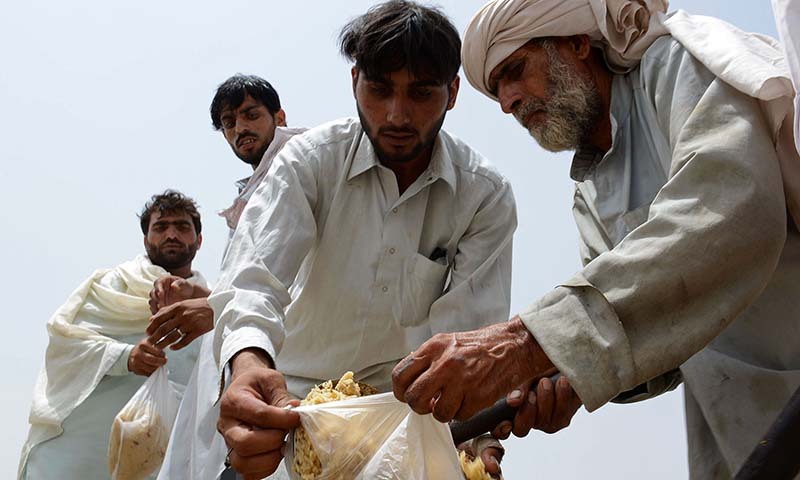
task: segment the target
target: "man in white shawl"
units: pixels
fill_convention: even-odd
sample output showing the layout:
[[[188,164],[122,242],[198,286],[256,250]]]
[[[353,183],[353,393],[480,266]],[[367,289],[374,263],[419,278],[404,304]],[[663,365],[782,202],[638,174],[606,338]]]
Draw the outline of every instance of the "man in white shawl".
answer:
[[[181,390],[188,380],[196,359],[199,341],[180,351],[164,351],[148,341],[145,331],[150,319],[149,294],[155,280],[162,276],[173,275],[205,287],[205,279],[190,267],[202,241],[200,216],[193,200],[177,192],[169,191],[153,196],[143,209],[140,219],[147,255],[141,255],[114,268],[97,270],[75,290],[47,323],[49,339],[44,366],[37,379],[29,419],[31,426],[28,438],[23,448],[18,474],[20,479],[93,479],[108,478],[108,442],[113,419],[149,376],[159,367],[167,366],[171,382]],[[194,325],[183,331],[175,331],[179,336],[190,335]]]
[[[487,406],[523,381],[559,371],[570,380],[557,383],[556,398],[569,395],[569,383],[590,412],[613,400],[632,401],[657,395],[684,381],[691,478],[731,478],[800,384],[800,175],[800,163],[792,136],[793,89],[780,45],[765,36],[745,33],[715,18],[690,16],[682,11],[666,14],[666,0],[497,0],[484,5],[467,27],[462,52],[465,73],[471,84],[515,117],[544,148],[554,151],[576,150],[570,174],[576,182],[574,210],[585,268],[504,325],[465,334],[441,335],[418,349],[394,370],[394,392],[419,412],[450,412],[459,419]],[[524,406],[515,420],[514,433],[523,433],[536,424],[535,412]],[[555,410],[571,416],[571,407]]]

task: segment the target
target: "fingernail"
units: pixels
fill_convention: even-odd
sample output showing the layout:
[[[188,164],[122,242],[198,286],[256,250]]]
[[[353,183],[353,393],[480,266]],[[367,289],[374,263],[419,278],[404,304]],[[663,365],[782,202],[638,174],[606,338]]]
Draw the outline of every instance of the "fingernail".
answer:
[[[532,405],[535,405],[536,403],[536,395],[532,390],[528,395],[528,403]]]
[[[515,401],[521,398],[522,396],[522,392],[518,389],[517,389],[513,391],[512,392],[509,396],[509,400]]]

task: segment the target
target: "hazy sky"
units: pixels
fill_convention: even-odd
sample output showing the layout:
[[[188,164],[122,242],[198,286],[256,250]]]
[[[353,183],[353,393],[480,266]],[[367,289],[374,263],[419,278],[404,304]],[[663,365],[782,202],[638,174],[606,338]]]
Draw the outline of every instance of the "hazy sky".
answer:
[[[279,91],[290,125],[308,126],[355,113],[348,66],[336,51],[335,38],[341,25],[376,2],[366,1],[143,1],[129,2],[90,0],[54,1],[5,2],[0,20],[0,197],[0,221],[4,227],[0,242],[6,272],[0,280],[3,304],[8,306],[0,358],[5,371],[0,397],[0,422],[8,427],[0,438],[0,478],[13,478],[24,438],[32,389],[46,346],[45,322],[75,287],[95,269],[113,266],[144,251],[136,213],[150,195],[174,187],[198,199],[204,219],[204,243],[194,266],[214,281],[228,230],[215,212],[229,205],[236,192],[233,181],[249,174],[247,167],[232,155],[222,136],[211,127],[207,109],[216,86],[234,72],[253,73],[269,79]],[[579,269],[576,234],[571,215],[572,183],[568,176],[570,154],[546,154],[514,121],[463,81],[456,108],[449,114],[444,127],[484,154],[512,181],[518,203],[519,225],[515,240],[512,311],[517,312]],[[504,470],[508,479],[561,478],[683,478],[687,476],[682,395],[675,392],[642,404],[604,407],[590,415],[582,409],[569,429],[550,436],[535,431],[526,438],[508,442]],[[673,0],[671,8],[720,17],[747,30],[776,35],[769,0]],[[438,2],[461,30],[484,1],[451,0]]]

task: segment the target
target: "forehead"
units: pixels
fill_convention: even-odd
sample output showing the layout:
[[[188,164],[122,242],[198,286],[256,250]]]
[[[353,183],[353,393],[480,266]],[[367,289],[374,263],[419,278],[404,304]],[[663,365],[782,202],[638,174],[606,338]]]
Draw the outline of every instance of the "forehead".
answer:
[[[151,215],[150,222],[150,226],[160,222],[173,223],[179,222],[180,223],[187,222],[192,223],[192,218],[188,213],[184,211],[166,211],[162,212],[157,210]]]
[[[227,105],[223,108],[221,112],[221,116],[230,115],[235,115],[240,112],[253,108],[261,107],[266,108],[262,103],[246,93],[244,99],[241,104],[235,107]]]
[[[368,76],[370,75],[365,75],[367,80],[373,82],[387,83],[395,85],[445,86],[431,77],[417,76],[408,69],[406,67],[395,71],[383,74]]]

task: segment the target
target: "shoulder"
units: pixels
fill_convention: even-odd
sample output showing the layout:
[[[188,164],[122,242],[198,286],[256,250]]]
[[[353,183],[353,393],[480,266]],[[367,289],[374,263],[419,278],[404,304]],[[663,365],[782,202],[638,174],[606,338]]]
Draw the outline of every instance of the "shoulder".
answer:
[[[440,130],[441,145],[446,149],[447,156],[453,165],[458,182],[463,182],[485,184],[495,190],[510,186],[508,180],[480,153],[451,133]]]
[[[322,151],[334,149],[342,145],[351,143],[361,132],[361,126],[359,121],[354,118],[346,117],[339,119],[330,121],[309,129],[304,132],[297,135],[290,139],[287,145],[292,145],[296,148],[301,148],[305,150]]]

